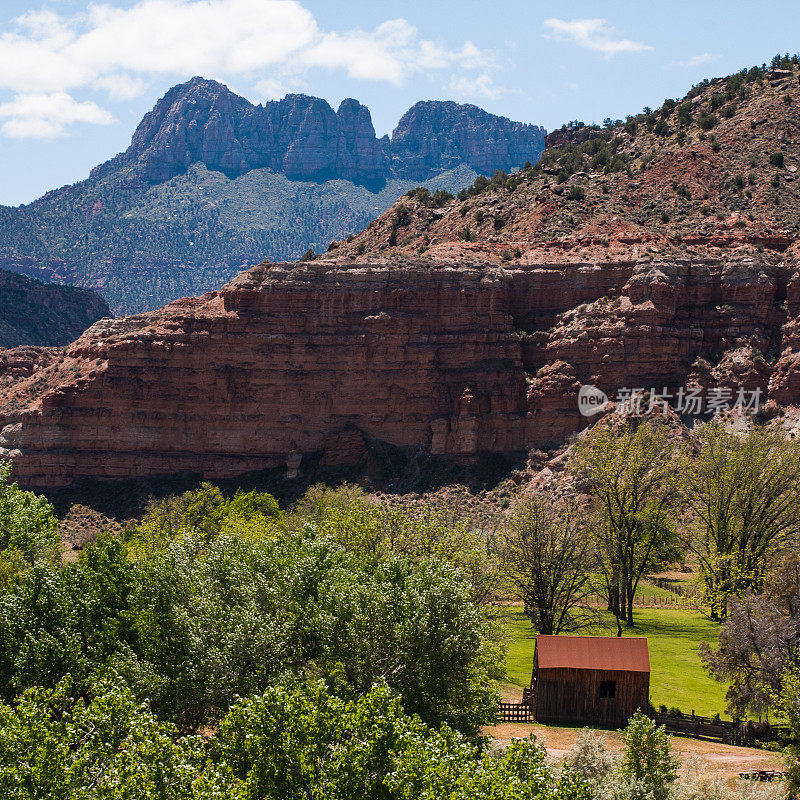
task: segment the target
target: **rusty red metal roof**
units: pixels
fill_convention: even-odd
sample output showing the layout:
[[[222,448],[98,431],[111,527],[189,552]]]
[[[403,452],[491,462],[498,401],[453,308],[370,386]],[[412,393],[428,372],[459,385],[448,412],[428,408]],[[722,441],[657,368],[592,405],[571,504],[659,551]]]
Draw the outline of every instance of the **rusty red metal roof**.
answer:
[[[651,672],[647,639],[643,637],[609,637],[538,635],[536,641],[536,649],[539,668],[566,668],[592,670],[610,670],[644,672]]]

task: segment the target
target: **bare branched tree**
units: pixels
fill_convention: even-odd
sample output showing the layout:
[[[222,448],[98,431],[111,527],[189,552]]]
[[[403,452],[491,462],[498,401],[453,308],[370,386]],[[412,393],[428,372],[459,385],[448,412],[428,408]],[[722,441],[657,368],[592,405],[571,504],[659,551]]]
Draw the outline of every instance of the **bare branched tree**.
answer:
[[[742,598],[731,598],[728,615],[721,628],[717,647],[712,650],[705,642],[701,647],[701,657],[707,669],[716,679],[729,684],[727,697],[729,712],[735,716],[744,717],[748,714],[761,714],[770,710],[783,693],[783,682],[786,674],[800,667],[800,558],[795,550],[785,552],[783,560],[768,577],[763,594],[748,593]]]
[[[526,613],[541,634],[556,634],[576,631],[595,621],[587,603],[593,592],[592,576],[596,566],[593,545],[582,524],[580,511],[573,501],[558,501],[548,495],[526,497],[511,515],[507,529],[500,538],[501,568],[524,604]]]

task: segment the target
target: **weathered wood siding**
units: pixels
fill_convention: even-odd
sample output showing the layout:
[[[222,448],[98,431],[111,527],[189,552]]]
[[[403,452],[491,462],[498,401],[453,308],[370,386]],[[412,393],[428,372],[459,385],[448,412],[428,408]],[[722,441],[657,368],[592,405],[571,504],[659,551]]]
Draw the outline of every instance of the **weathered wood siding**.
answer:
[[[604,726],[622,726],[639,709],[647,711],[649,701],[649,672],[591,670],[563,668],[540,669],[535,665],[532,685],[535,695],[535,719],[543,723],[592,724]],[[601,681],[615,681],[615,698],[600,698]]]

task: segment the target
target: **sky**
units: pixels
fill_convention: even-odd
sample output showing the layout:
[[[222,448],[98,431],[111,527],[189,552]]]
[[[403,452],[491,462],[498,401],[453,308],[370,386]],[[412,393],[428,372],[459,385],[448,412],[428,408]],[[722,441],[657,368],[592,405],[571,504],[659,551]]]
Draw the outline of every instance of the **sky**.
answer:
[[[671,0],[667,2],[539,2],[535,0],[393,0],[96,0],[48,0],[41,2],[2,0],[0,7],[0,205],[28,203],[49,190],[85,178],[93,167],[125,149],[139,120],[171,86],[197,75],[219,80],[254,103],[282,98],[288,91],[323,96],[335,109],[344,97],[355,97],[370,108],[377,135],[391,132],[404,112],[418,100],[445,99],[474,103],[511,119],[556,128],[571,119],[598,123],[660,105],[666,97],[678,97],[703,78],[721,76],[769,59],[773,54],[800,51],[800,3],[778,0],[766,3]]]

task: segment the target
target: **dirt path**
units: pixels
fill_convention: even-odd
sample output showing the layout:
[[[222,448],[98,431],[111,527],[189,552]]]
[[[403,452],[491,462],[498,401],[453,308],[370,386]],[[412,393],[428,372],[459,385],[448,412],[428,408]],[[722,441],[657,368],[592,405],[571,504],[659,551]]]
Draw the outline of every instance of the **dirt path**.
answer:
[[[739,772],[755,770],[779,770],[783,768],[780,754],[758,749],[739,747],[684,737],[672,736],[673,751],[686,763],[693,758],[700,758],[707,764],[708,768],[729,778],[736,778]],[[549,754],[557,758],[562,757],[572,746],[580,732],[578,728],[564,728],[525,723],[505,723],[495,726],[483,728],[485,734],[504,743],[509,743],[512,738],[524,738],[534,734],[545,746]],[[619,732],[604,732],[606,736],[606,745],[610,751],[615,752],[622,748],[622,740]]]

